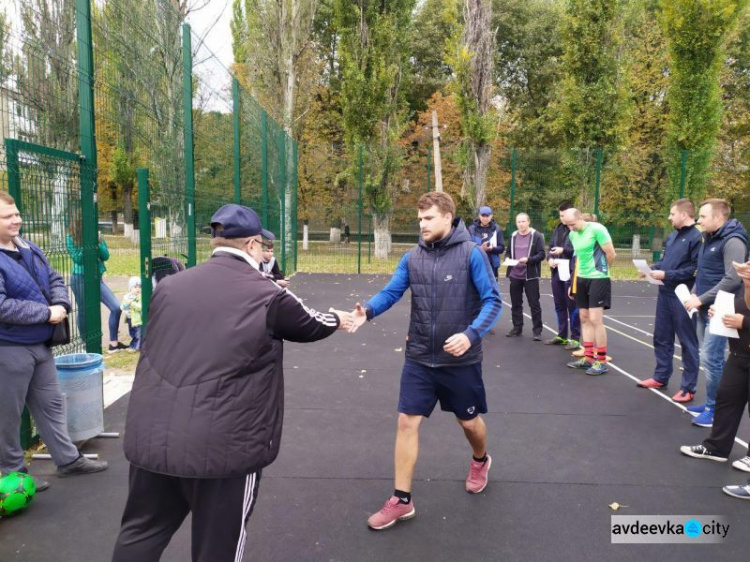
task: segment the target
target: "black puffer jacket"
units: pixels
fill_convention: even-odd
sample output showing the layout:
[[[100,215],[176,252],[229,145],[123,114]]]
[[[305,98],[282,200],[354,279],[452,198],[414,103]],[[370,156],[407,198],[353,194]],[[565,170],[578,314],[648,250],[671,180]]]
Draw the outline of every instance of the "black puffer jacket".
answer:
[[[282,338],[294,341],[312,341],[326,337],[336,330],[339,321],[335,315],[318,313],[305,307],[295,296],[265,277],[240,256],[224,252],[215,254],[208,262],[162,280],[154,291],[142,354],[137,368],[127,416],[124,445],[126,458],[134,465],[153,472],[187,478],[228,478],[255,472],[273,462],[278,454],[282,429],[284,392]]]

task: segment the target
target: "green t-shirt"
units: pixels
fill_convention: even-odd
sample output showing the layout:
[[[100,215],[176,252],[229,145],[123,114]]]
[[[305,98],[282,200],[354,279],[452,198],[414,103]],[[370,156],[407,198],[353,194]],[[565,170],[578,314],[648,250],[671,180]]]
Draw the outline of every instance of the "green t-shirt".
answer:
[[[606,257],[602,247],[611,242],[611,238],[606,228],[599,223],[588,222],[582,231],[571,230],[569,237],[570,241],[573,246],[577,261],[578,277],[591,279],[602,278],[609,278],[609,272]]]

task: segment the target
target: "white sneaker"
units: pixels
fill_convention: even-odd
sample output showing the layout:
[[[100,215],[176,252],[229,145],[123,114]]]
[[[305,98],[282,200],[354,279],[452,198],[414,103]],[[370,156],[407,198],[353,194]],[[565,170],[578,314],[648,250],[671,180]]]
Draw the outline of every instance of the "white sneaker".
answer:
[[[750,472],[750,456],[746,456],[733,462],[732,466],[736,469],[747,472]]]

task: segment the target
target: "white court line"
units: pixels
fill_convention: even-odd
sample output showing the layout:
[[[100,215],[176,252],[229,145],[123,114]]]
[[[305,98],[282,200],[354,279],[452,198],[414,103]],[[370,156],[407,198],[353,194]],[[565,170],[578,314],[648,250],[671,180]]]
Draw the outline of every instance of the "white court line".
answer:
[[[650,391],[684,412],[688,412],[686,407],[672,400],[666,395],[656,389],[650,388],[644,390]],[[606,363],[625,376],[636,382],[640,382],[640,379],[611,362]],[[635,341],[653,348],[654,347],[645,343],[619,331],[609,328],[613,331]],[[747,449],[749,444],[735,436],[735,442]],[[544,323],[543,322],[543,327],[556,335],[558,330],[556,330]],[[504,300],[501,302],[509,307],[513,305]],[[531,315],[524,312],[523,315],[531,320]]]

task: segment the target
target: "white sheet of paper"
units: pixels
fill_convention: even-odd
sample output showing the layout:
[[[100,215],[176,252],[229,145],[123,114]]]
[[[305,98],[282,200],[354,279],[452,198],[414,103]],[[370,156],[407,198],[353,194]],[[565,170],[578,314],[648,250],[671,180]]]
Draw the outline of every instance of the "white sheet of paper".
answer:
[[[651,275],[651,270],[646,261],[641,259],[633,259],[632,261],[635,266],[638,270],[646,276],[646,280],[650,283],[656,285],[663,285],[662,281],[654,279]]]
[[[685,284],[679,284],[675,289],[675,293],[678,298],[683,305],[690,299],[690,291]],[[694,309],[688,313],[691,319],[695,313],[697,309]]]
[[[717,295],[713,305],[714,309],[714,313],[709,324],[709,332],[715,335],[734,338],[739,338],[738,330],[732,328],[728,328],[724,326],[722,316],[735,313],[734,302],[734,295],[730,293],[720,290]]]
[[[495,231],[489,241],[490,248],[496,248],[497,246],[497,231]]]
[[[555,259],[557,266],[560,281],[565,281],[563,282],[570,280],[570,260],[564,259]]]
[[[501,266],[506,267],[511,267],[515,266],[519,264],[519,261],[514,259],[506,258],[501,265]]]

